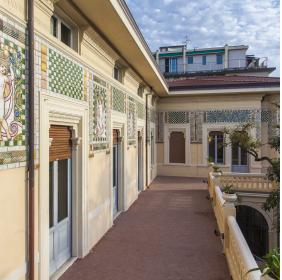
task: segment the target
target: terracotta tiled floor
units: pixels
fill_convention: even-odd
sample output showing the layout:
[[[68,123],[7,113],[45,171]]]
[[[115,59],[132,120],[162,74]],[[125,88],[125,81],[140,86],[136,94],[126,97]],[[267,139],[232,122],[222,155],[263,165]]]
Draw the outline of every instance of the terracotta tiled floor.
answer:
[[[93,249],[89,255],[83,259],[76,262],[61,278],[67,280],[77,279],[94,280],[198,280],[221,280],[230,279],[226,261],[222,251],[221,240],[213,234],[216,224],[210,202],[206,198],[208,193],[206,185],[200,179],[170,177],[158,177],[149,189],[140,194],[139,198],[128,211],[120,215],[111,229]]]

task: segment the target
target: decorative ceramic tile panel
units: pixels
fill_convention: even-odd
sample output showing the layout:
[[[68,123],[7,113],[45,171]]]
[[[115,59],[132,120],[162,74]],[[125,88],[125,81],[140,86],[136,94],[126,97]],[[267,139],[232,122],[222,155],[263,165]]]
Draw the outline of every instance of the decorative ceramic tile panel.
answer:
[[[26,39],[25,31],[23,30],[19,30],[23,28],[16,27],[15,25],[14,25],[10,23],[3,21],[3,19],[0,19],[0,28],[1,32],[2,32],[7,35],[11,38],[12,38],[21,43],[25,45]]]
[[[202,143],[202,126],[204,119],[204,112],[199,111],[195,111],[193,112],[189,112],[190,128],[190,139],[191,143]]]
[[[158,112],[157,115],[157,142],[159,143],[163,143],[164,141],[164,117],[165,113],[163,112]]]
[[[6,22],[0,19],[0,29],[1,33],[0,38],[0,169],[19,167],[21,163],[25,162],[26,158],[26,80],[25,69],[26,65],[25,46],[25,29],[11,22]]]
[[[127,105],[128,103],[127,118],[127,133],[128,143],[129,145],[137,143],[136,142],[136,104],[135,100],[132,97],[128,96],[128,100]]]
[[[261,122],[267,122],[271,121],[272,116],[271,115],[271,111],[267,110],[262,110],[261,113]]]
[[[124,113],[126,112],[126,94],[123,92],[119,90],[114,87],[112,87],[112,109],[119,112]]]
[[[89,79],[90,87],[89,85],[90,91],[90,140],[94,147],[94,150],[105,149],[109,147],[109,100],[108,95],[107,84],[103,81],[97,78],[96,78],[92,73],[88,75]]]
[[[156,115],[156,111],[154,109],[150,109],[150,120],[152,123],[156,123],[156,117],[157,119]]]
[[[47,90],[47,84],[48,80],[47,77],[47,46],[43,44],[41,46],[41,89]]]
[[[166,118],[166,122],[170,124],[179,124],[188,123],[189,121],[189,114],[187,112],[181,111],[172,111],[165,114],[167,114]]]
[[[66,57],[58,52],[57,52],[49,47],[48,50],[48,68],[49,90],[52,92],[62,94],[75,99],[81,100],[85,100],[84,89],[84,84],[83,86],[84,79],[84,75],[82,66]]]
[[[139,119],[145,119],[145,104],[142,103],[138,101],[136,101],[137,111],[137,115]]]
[[[232,123],[236,122],[241,123],[249,122],[253,120],[253,116],[252,114],[253,110],[214,110],[212,111],[207,111],[206,114],[205,121],[208,123],[216,123],[221,122]]]

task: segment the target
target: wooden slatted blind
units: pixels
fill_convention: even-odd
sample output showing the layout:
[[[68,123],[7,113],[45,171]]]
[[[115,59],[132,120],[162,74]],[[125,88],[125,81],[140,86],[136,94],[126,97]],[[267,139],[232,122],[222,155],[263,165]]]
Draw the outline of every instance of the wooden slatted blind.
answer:
[[[72,151],[71,138],[71,131],[69,127],[65,126],[51,125],[49,132],[49,137],[53,139],[49,148],[49,161],[61,160],[64,159],[71,158]]]
[[[115,129],[113,131],[113,144],[117,144],[119,141],[119,130]]]
[[[170,148],[169,159],[170,163],[185,163],[185,142],[184,133],[182,132],[171,132],[170,137]]]

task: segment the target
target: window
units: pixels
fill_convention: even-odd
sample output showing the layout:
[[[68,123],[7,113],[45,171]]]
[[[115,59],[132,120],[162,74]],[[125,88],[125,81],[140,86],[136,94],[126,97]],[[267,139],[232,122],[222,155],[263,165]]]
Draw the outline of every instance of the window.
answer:
[[[144,90],[144,86],[140,85],[138,89],[138,96],[142,98],[143,98]]]
[[[114,79],[119,80],[117,81],[122,82],[123,77],[122,72],[122,71],[121,67],[120,67],[116,65],[115,64],[114,71]]]
[[[169,60],[167,57],[165,60],[165,73],[169,73]]]
[[[206,65],[206,56],[202,56],[202,64],[205,65]]]
[[[51,22],[50,26],[51,32],[52,35],[57,38],[65,44],[70,47],[72,47],[73,33],[72,29],[64,22],[58,17],[53,15],[51,18]]]
[[[217,62],[217,64],[222,64],[223,62],[223,56],[221,54],[217,54],[216,58]]]
[[[175,73],[177,72],[177,58],[174,58],[170,59],[170,72]]]
[[[193,64],[193,56],[188,56],[188,64]]]
[[[216,164],[223,164],[224,162],[224,137],[223,132],[217,131],[213,131],[209,133],[208,142],[209,142],[208,146],[209,150],[209,161],[213,162]]]
[[[169,162],[172,163],[180,163],[184,164],[185,162],[185,140],[184,133],[180,131],[174,131],[170,133],[169,144]]]

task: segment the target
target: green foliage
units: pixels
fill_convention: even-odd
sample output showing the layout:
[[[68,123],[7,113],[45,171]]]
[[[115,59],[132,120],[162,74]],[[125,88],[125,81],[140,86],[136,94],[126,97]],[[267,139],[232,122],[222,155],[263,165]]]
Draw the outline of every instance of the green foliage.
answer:
[[[235,192],[233,189],[234,186],[232,184],[228,185],[230,184],[227,184],[223,186],[221,190],[223,192],[227,194],[234,194]]]
[[[273,250],[269,252],[266,256],[263,257],[263,264],[260,268],[256,268],[252,269],[247,272],[248,273],[255,271],[260,270],[263,272],[262,276],[267,275],[273,278],[273,279],[280,280],[280,253],[279,249],[273,249]]]
[[[212,165],[213,171],[214,172],[218,172],[222,173],[221,169],[220,168],[220,167],[214,165],[213,167]]]

